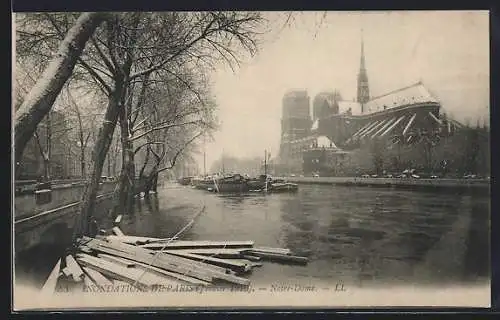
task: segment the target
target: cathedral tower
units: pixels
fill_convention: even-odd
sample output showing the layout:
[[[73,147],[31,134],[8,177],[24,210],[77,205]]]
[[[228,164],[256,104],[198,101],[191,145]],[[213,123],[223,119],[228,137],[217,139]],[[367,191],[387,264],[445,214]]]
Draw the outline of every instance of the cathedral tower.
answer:
[[[363,37],[361,40],[361,50],[360,65],[360,69],[358,74],[357,100],[361,105],[361,112],[364,112],[364,104],[369,101],[369,90],[368,79],[365,65],[364,46]]]

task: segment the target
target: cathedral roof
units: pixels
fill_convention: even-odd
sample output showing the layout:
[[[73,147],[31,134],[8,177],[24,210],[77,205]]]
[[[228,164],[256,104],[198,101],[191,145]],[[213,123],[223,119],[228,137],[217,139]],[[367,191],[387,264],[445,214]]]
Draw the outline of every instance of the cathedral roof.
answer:
[[[366,112],[370,113],[384,110],[384,108],[391,108],[406,105],[410,105],[420,103],[425,103],[432,102],[436,103],[439,101],[431,95],[421,82],[419,83],[393,91],[384,95],[372,98],[365,104],[365,108]]]
[[[342,114],[347,112],[350,110],[352,115],[359,115],[361,112],[361,105],[359,102],[351,101],[340,101],[338,102],[339,110],[339,114]]]

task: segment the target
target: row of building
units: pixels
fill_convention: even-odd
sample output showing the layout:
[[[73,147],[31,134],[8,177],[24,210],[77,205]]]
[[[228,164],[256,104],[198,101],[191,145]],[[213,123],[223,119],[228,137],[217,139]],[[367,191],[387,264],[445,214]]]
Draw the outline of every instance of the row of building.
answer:
[[[421,81],[410,86],[399,89],[377,97],[370,97],[369,86],[362,41],[361,46],[360,68],[357,79],[357,101],[343,101],[340,91],[322,92],[316,95],[312,101],[312,117],[310,110],[311,99],[306,90],[296,90],[287,92],[284,96],[282,102],[281,136],[280,151],[273,168],[276,174],[302,173],[307,174],[316,173],[324,175],[348,175],[403,170],[408,166],[425,171],[453,172],[489,170],[489,132],[486,126],[479,125],[475,128],[469,128],[442,113],[440,102],[429,91]],[[480,147],[471,161],[464,148],[473,149],[472,142]]]

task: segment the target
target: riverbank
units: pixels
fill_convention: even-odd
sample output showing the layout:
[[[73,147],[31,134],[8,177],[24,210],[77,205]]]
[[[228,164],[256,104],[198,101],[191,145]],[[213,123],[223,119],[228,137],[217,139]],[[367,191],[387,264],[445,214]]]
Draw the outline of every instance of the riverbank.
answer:
[[[412,188],[437,189],[450,189],[475,190],[489,192],[490,186],[490,180],[482,179],[424,179],[402,178],[372,178],[350,177],[283,177],[279,179],[285,179],[289,182],[300,184],[326,184],[333,185],[356,186],[385,187]]]

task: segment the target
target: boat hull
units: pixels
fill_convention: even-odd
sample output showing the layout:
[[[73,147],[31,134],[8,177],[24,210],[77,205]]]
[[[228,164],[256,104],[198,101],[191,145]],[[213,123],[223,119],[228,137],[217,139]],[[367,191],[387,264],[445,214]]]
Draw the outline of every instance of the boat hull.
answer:
[[[271,186],[270,191],[273,192],[277,193],[278,192],[297,192],[298,190],[298,184],[292,183],[272,183]]]

